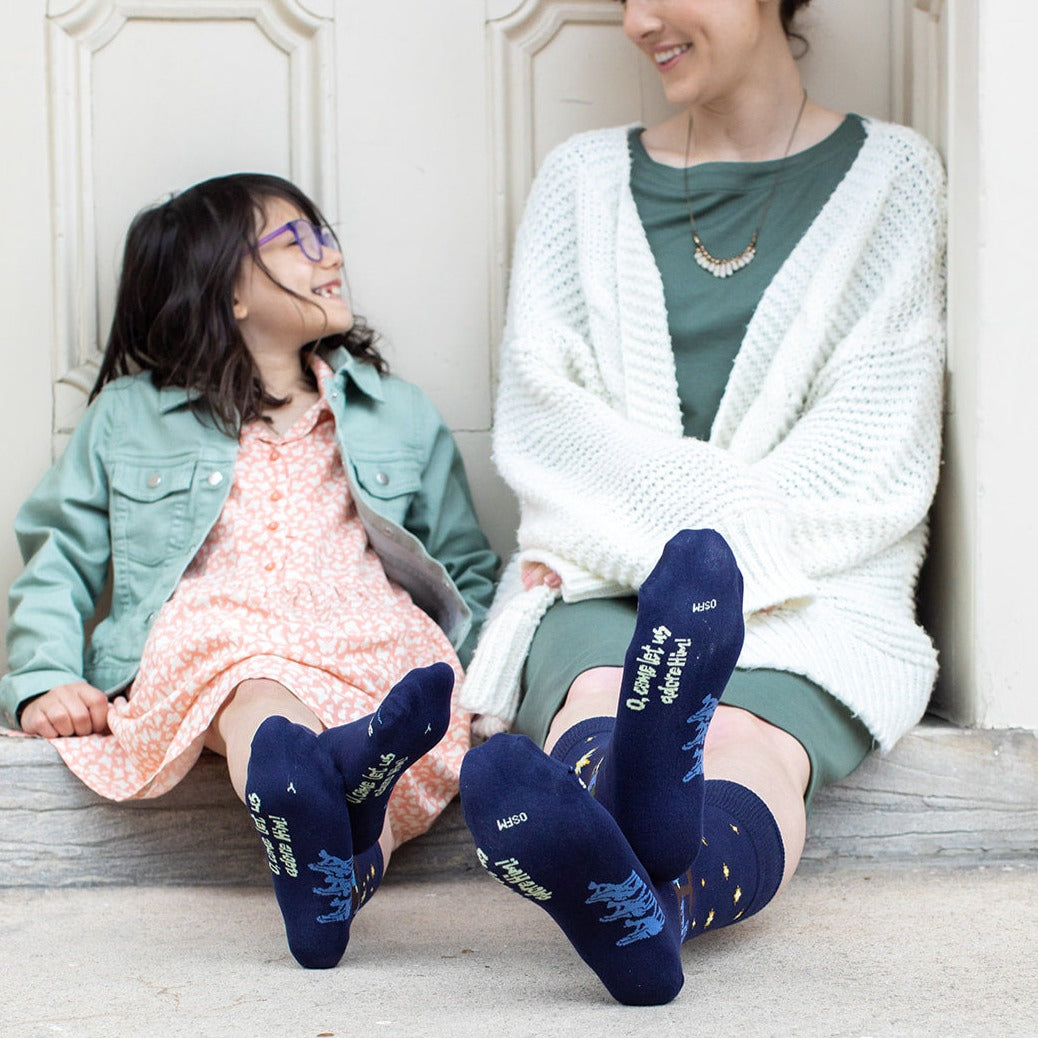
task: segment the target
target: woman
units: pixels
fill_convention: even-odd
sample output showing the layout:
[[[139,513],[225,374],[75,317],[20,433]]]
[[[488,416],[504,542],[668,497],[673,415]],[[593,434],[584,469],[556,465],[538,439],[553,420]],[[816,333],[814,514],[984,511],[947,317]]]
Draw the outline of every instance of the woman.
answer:
[[[806,97],[793,52],[794,17],[808,0],[626,0],[624,31],[655,65],[678,114],[657,126],[580,134],[551,153],[536,180],[516,246],[495,435],[497,464],[521,500],[520,552],[499,592],[467,680],[464,705],[483,714],[484,734],[513,721],[520,735],[499,735],[468,754],[461,774],[462,803],[484,867],[550,912],[615,998],[627,1003],[665,1003],[681,987],[680,942],[755,913],[791,878],[802,852],[808,804],[817,787],[848,775],[874,746],[889,748],[923,713],[936,672],[935,649],[915,621],[913,598],[939,466],[943,345],[943,175],[935,152],[910,130],[829,110]]]

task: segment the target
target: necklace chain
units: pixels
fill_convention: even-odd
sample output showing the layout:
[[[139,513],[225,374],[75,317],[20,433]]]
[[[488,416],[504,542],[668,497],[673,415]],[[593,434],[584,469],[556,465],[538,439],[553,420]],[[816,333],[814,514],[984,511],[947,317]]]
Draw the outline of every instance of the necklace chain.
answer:
[[[726,258],[715,257],[706,247],[699,236],[696,226],[689,188],[689,168],[693,121],[690,111],[689,115],[684,160],[684,190],[693,242],[695,246],[693,258],[701,268],[717,278],[726,278],[748,266],[756,256],[760,233],[777,189],[779,169],[773,174],[771,188],[763,206],[759,220],[748,245],[739,254]],[[788,157],[807,103],[807,92],[805,88],[797,116],[782,158]]]

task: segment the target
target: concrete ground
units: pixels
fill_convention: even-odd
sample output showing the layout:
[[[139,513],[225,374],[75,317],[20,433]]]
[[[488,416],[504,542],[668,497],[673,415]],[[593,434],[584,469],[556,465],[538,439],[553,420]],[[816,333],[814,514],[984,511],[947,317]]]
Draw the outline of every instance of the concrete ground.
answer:
[[[837,1038],[998,1038],[1038,1035],[1038,869],[1030,866],[911,870],[887,865],[873,869],[808,870],[762,915],[684,946],[685,987],[672,1005],[636,1010],[614,1004],[542,911],[481,875],[415,883],[390,881],[359,915],[344,962],[332,972],[305,972],[289,957],[272,893],[261,888],[166,888],[0,889],[0,1033],[4,1038],[190,1036],[194,1038],[364,1038],[424,1036],[530,1038],[594,1036]]]

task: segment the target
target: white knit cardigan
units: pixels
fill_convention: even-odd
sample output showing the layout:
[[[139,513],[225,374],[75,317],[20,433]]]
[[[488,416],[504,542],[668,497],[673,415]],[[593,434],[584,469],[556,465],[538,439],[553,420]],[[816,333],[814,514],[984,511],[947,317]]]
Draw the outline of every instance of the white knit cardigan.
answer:
[[[837,696],[888,749],[923,713],[936,675],[936,650],[915,619],[914,590],[926,543],[926,519],[939,471],[944,347],[944,176],[937,154],[920,136],[904,128],[867,119],[865,141],[848,173],[763,295],[742,342],[708,441],[684,437],[663,289],[631,192],[627,127],[573,137],[548,156],[533,186],[515,250],[494,434],[495,461],[520,501],[519,551],[502,582],[462,690],[467,709],[511,721],[517,708],[520,673],[537,623],[557,594],[543,587],[524,592],[517,578],[519,560],[542,561],[561,574],[564,601],[630,593],[641,585],[670,535],[682,528],[712,527],[727,537],[745,579],[746,638],[739,667],[780,669],[804,675]]]

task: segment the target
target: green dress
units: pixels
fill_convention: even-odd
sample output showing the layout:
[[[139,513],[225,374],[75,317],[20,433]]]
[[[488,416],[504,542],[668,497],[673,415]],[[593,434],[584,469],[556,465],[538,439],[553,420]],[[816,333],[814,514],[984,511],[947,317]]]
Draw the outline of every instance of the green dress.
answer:
[[[640,127],[630,130],[631,190],[663,283],[685,436],[708,439],[733,364],[754,311],[774,277],[853,163],[866,136],[861,118],[850,114],[827,139],[789,158],[757,163],[709,163],[689,168],[688,184],[699,237],[715,257],[739,255],[760,225],[756,258],[748,266],[728,278],[716,278],[694,262],[684,170],[656,163],[644,149]],[[636,597],[553,604],[537,629],[523,674],[523,695],[515,728],[541,743],[573,680],[583,671],[598,666],[621,666],[635,626]],[[874,745],[868,729],[842,703],[802,676],[781,671],[736,669],[721,701],[747,710],[793,735],[805,747],[812,765],[807,804],[817,788],[852,772]]]

